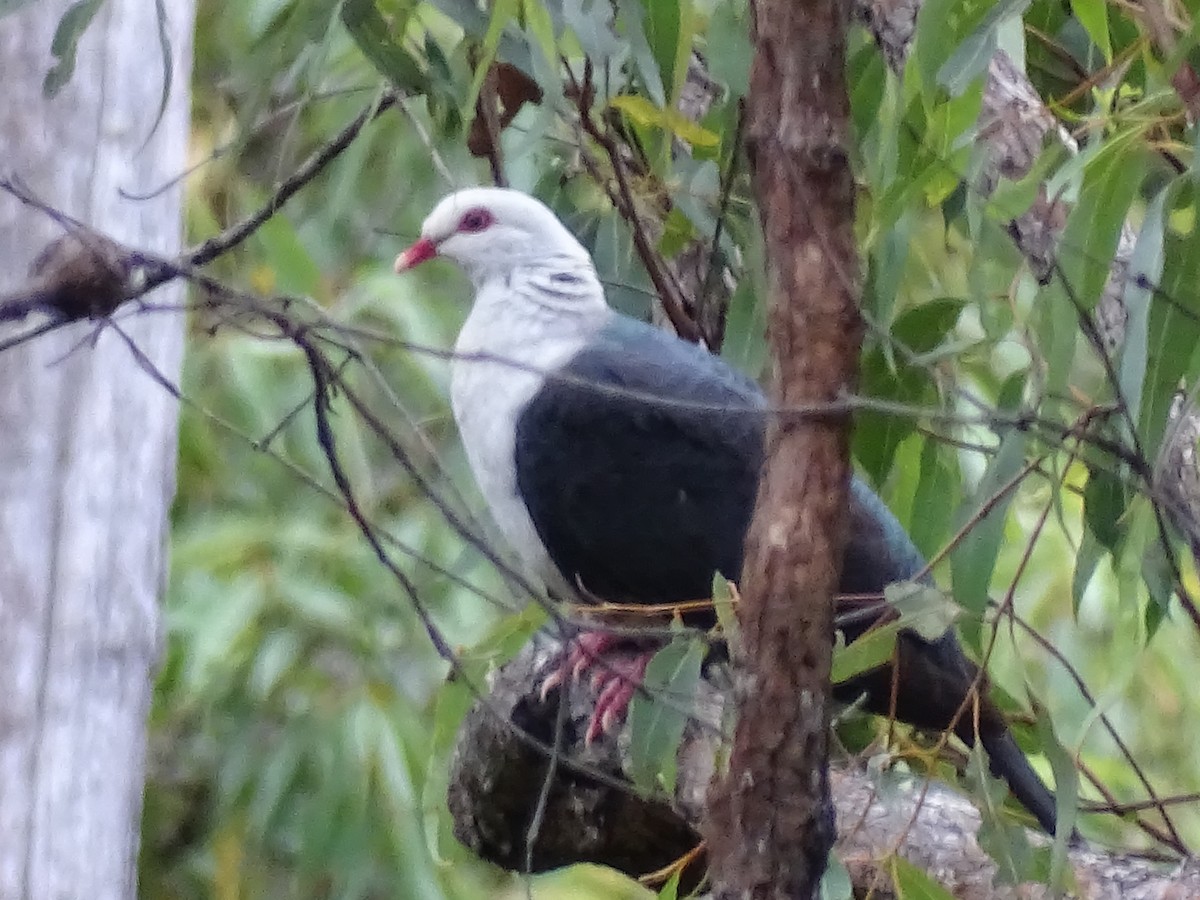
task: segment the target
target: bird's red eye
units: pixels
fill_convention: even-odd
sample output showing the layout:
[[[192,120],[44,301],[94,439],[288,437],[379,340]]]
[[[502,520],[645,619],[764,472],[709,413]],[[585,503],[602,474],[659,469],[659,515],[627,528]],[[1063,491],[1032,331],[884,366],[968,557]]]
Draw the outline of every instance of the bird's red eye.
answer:
[[[460,220],[458,227],[458,232],[475,233],[481,232],[492,224],[494,220],[490,212],[483,208],[475,208],[464,213]]]

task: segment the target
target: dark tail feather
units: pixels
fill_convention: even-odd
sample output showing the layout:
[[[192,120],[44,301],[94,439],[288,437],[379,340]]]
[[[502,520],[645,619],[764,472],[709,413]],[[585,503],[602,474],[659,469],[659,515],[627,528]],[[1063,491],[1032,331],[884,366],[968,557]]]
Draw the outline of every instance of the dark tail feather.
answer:
[[[1054,794],[1045,785],[1032,767],[1008,730],[989,730],[981,734],[981,742],[989,758],[989,767],[994,775],[1006,781],[1013,796],[1034,816],[1045,831],[1053,836],[1056,829],[1056,803]],[[1073,830],[1072,838],[1078,837]]]

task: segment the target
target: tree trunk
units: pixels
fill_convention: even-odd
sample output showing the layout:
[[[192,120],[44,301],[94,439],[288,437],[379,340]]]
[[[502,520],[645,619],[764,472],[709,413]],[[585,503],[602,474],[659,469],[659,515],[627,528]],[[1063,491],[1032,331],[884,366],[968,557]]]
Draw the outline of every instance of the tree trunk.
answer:
[[[157,603],[165,578],[165,540],[175,461],[176,403],[141,371],[125,344],[110,330],[87,342],[94,325],[86,321],[0,352],[0,652],[0,898],[134,898],[146,723],[159,644]],[[193,4],[190,0],[165,2],[172,75],[169,101],[152,135],[165,78],[154,2],[108,0],[79,42],[75,73],[57,98],[44,98],[41,82],[53,63],[49,46],[69,2],[31,3],[0,21],[0,72],[4,73],[5,101],[0,108],[0,175],[13,175],[46,202],[110,236],[169,255],[181,244],[181,188],[178,184],[145,200],[124,199],[119,192],[150,193],[186,168]],[[44,216],[0,194],[0,292],[20,289],[32,258],[63,229]],[[178,379],[184,323],[176,316],[126,317],[120,325],[166,378]],[[0,329],[5,339],[36,322]]]
[[[707,830],[715,897],[814,897],[835,833],[827,776],[828,702],[833,625],[832,602],[841,566],[848,474],[848,421],[839,415],[807,420],[777,415],[768,435],[768,460],[747,542],[742,602],[739,608],[742,650],[736,659],[739,719],[727,775],[714,784]],[[752,5],[755,51],[747,110],[748,149],[765,240],[771,308],[769,338],[776,364],[771,396],[783,408],[833,402],[854,383],[862,328],[857,309],[859,286],[853,227],[853,180],[849,165],[844,46],[848,7],[836,0],[758,0]]]

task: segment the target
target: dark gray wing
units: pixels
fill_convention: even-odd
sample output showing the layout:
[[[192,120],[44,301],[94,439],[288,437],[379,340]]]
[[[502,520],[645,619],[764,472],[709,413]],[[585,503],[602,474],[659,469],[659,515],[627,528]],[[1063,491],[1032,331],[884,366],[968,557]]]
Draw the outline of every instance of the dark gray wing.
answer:
[[[607,600],[641,603],[673,602],[708,597],[715,571],[735,580],[740,574],[743,538],[753,509],[763,456],[763,397],[757,386],[712,355],[648,325],[619,316],[540,390],[520,416],[516,427],[515,460],[518,487],[552,561],[568,581],[582,583],[588,592]]]

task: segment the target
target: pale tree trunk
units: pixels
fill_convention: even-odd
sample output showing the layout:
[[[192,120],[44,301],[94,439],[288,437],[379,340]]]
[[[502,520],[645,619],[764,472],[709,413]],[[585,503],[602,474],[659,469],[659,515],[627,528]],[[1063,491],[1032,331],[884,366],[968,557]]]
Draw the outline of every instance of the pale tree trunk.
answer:
[[[177,409],[169,395],[142,372],[117,334],[103,332],[95,345],[76,346],[94,326],[82,322],[0,354],[0,899],[134,898],[145,750],[145,724],[160,645],[158,603],[165,577],[167,512],[173,491]],[[164,76],[154,1],[107,0],[79,44],[77,67],[69,85],[52,101],[41,95],[53,33],[69,2],[34,2],[0,21],[0,63],[5,95],[0,107],[0,175],[14,175],[47,202],[120,241],[166,254],[177,252],[181,242],[181,190],[175,186],[144,201],[123,199],[120,192],[147,193],[180,173],[186,164],[193,0],[166,0],[173,73],[169,103],[152,137]],[[0,292],[19,289],[33,256],[62,228],[7,196],[0,196]],[[180,369],[184,325],[178,316],[157,315],[126,319],[121,326],[166,376],[175,379]],[[7,338],[18,329],[10,324],[0,331]]]

